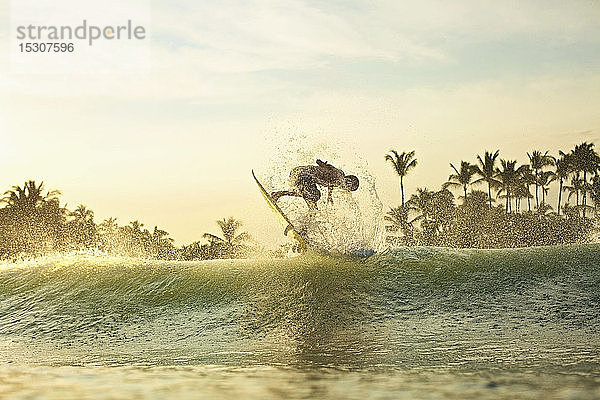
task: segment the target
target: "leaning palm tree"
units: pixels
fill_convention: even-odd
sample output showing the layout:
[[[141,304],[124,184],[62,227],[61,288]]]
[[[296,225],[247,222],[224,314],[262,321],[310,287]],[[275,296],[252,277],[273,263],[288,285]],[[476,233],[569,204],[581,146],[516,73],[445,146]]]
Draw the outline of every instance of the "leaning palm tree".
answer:
[[[394,150],[390,150],[389,154],[385,154],[385,160],[390,162],[395,171],[399,177],[401,193],[402,206],[406,205],[405,204],[404,189],[403,183],[403,179],[408,173],[412,169],[417,166],[417,160],[414,158],[415,154],[414,150],[407,153],[403,151],[400,155]]]
[[[466,203],[467,196],[467,192],[468,186],[472,183],[471,181],[473,176],[476,172],[475,166],[471,165],[470,163],[465,161],[461,161],[460,170],[455,167],[451,162],[450,164],[451,168],[455,171],[455,174],[451,174],[448,179],[449,180],[442,185],[444,189],[450,186],[461,186],[463,190],[464,194],[464,200]]]
[[[538,194],[539,182],[539,175],[543,168],[549,165],[552,165],[553,161],[552,156],[548,155],[548,151],[542,154],[540,150],[534,150],[531,154],[527,153],[530,163],[531,167],[534,171],[536,179],[535,188],[536,207],[539,207],[539,198]]]
[[[488,194],[489,204],[490,210],[492,207],[492,200],[491,188],[496,186],[500,183],[495,179],[496,173],[495,164],[496,160],[499,155],[499,150],[497,150],[493,153],[486,151],[483,159],[479,154],[477,157],[478,163],[475,167],[476,169],[476,173],[482,177],[472,183],[487,182],[488,186]]]
[[[246,242],[250,239],[250,235],[246,232],[244,232],[237,234],[242,225],[242,222],[230,216],[228,219],[223,218],[222,220],[218,220],[217,222],[222,232],[223,238],[210,233],[204,233],[203,238],[207,239],[212,244],[219,245],[224,247],[229,257],[233,258],[235,252],[239,250],[243,245]]]

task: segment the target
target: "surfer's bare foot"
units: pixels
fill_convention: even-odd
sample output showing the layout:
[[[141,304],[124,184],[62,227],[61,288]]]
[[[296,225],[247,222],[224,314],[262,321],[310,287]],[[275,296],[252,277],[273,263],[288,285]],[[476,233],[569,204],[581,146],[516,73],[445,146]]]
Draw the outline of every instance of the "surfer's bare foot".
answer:
[[[279,198],[283,195],[281,192],[272,192],[271,194],[271,198],[276,202],[277,202]]]

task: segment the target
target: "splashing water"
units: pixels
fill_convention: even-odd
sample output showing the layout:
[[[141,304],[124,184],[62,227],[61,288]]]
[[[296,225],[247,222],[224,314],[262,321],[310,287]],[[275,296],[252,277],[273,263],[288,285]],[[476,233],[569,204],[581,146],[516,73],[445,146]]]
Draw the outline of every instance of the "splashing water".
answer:
[[[289,174],[292,169],[301,165],[314,165],[317,159],[325,160],[346,173],[355,175],[359,178],[360,186],[356,192],[350,193],[340,190],[334,190],[332,194],[333,204],[327,202],[327,189],[321,187],[322,196],[317,204],[318,211],[310,212],[302,198],[283,197],[277,202],[298,230],[313,247],[334,254],[369,255],[384,248],[384,234],[383,205],[378,196],[375,185],[375,179],[369,172],[367,162],[359,156],[352,146],[345,144],[334,145],[310,139],[307,135],[281,135],[276,141],[270,136],[271,142],[266,145],[269,162],[258,171],[268,191],[285,190],[290,189]]]

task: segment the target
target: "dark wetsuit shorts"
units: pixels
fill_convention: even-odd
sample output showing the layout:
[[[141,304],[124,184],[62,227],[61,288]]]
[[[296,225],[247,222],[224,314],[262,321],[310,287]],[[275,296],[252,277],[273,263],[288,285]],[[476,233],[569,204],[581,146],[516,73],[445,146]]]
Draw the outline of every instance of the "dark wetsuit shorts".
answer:
[[[321,193],[318,188],[314,178],[311,174],[307,173],[300,173],[296,179],[294,184],[298,189],[305,200],[317,203],[321,196]]]

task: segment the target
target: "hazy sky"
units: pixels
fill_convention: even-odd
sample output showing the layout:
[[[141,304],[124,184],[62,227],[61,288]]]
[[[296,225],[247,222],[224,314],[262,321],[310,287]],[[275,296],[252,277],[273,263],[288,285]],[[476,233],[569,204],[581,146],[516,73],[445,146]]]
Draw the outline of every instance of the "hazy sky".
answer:
[[[167,229],[179,244],[197,240],[205,231],[217,232],[214,220],[231,215],[244,220],[247,230],[261,240],[272,241],[281,230],[260,197],[250,177],[250,169],[263,167],[278,158],[273,149],[286,147],[287,140],[305,134],[310,142],[352,149],[366,161],[377,182],[378,193],[386,206],[396,206],[400,201],[396,175],[382,158],[389,149],[416,150],[419,166],[407,179],[407,193],[418,187],[438,188],[451,172],[447,163],[472,160],[486,149],[501,149],[501,157],[526,161],[525,151],[567,149],[584,140],[600,143],[600,1],[325,1],[228,1],[164,0],[151,2],[151,65],[148,73],[91,75],[21,74],[9,73],[8,46],[10,4],[0,0],[0,177],[4,189],[32,177],[62,191],[64,200],[72,207],[82,202],[96,212],[96,221],[114,215],[122,225],[135,219]]]

